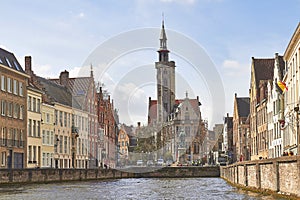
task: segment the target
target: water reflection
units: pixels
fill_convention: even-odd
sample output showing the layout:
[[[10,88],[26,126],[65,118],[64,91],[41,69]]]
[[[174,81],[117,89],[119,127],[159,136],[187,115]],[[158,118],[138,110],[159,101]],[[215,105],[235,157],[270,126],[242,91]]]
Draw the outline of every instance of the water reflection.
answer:
[[[267,200],[280,199],[269,196],[265,196],[258,194],[237,189],[227,184],[223,179],[217,178],[189,178],[167,179],[154,179],[148,178],[146,179],[125,179],[102,181],[76,182],[41,184],[23,185],[5,186],[0,187],[0,199],[22,199],[26,200],[59,199],[110,199],[128,199],[132,200],[149,199],[149,200],[158,199],[205,199],[209,200],[212,199],[221,200],[226,199],[257,200],[255,199]]]

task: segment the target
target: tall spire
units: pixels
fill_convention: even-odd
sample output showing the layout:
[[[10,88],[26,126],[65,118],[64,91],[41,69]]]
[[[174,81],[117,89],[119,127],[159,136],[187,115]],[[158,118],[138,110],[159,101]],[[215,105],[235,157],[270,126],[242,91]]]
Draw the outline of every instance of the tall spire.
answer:
[[[164,14],[162,14],[162,25],[160,37],[160,49],[168,50],[167,49],[167,39],[165,30],[164,25]]]
[[[162,14],[162,26],[160,36],[160,47],[158,51],[159,55],[159,61],[162,62],[168,62],[169,60],[168,56],[169,50],[167,48],[167,38],[164,25],[164,14]]]

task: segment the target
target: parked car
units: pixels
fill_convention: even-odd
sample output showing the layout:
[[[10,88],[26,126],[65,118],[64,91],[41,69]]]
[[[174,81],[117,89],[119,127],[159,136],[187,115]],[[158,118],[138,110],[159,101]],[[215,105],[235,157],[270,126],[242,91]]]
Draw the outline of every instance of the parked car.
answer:
[[[171,160],[167,160],[166,163],[167,166],[171,166],[173,163],[173,161]]]
[[[137,160],[137,165],[139,166],[143,166],[143,160]]]
[[[164,164],[164,160],[162,159],[158,159],[157,162],[157,166],[163,166]]]
[[[153,166],[154,164],[153,160],[148,160],[147,162],[147,166]]]

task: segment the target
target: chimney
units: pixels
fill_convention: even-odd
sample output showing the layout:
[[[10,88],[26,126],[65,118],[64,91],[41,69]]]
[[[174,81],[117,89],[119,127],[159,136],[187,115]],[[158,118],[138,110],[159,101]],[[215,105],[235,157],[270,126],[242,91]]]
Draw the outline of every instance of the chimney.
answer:
[[[31,66],[32,66],[31,61],[31,56],[25,56],[25,70],[27,73],[31,71],[32,71]]]
[[[237,98],[237,93],[235,93],[235,98]]]
[[[66,70],[62,72],[61,71],[59,78],[60,84],[66,87],[68,86],[69,74],[70,73]]]
[[[227,113],[227,119],[229,117],[229,113]]]
[[[137,122],[138,127],[142,126],[141,125],[141,122]]]

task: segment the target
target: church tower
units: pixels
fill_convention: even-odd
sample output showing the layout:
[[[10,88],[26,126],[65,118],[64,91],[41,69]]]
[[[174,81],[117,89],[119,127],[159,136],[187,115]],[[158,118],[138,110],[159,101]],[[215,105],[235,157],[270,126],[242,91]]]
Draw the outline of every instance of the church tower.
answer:
[[[164,25],[164,19],[162,22],[162,26],[160,36],[160,47],[158,51],[158,57],[159,61],[155,63],[155,67],[157,71],[157,100],[158,98],[157,107],[157,122],[160,123],[166,122],[169,115],[172,111],[173,108],[175,104],[175,62],[173,61],[169,61],[169,51],[167,48],[167,39],[165,30]]]

